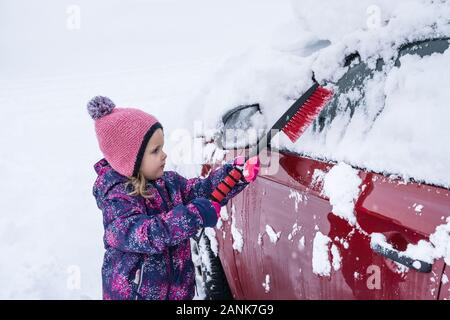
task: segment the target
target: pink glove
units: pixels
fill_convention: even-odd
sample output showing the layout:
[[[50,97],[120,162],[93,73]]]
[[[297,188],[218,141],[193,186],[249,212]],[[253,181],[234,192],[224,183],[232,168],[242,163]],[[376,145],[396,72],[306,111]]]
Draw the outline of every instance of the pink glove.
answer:
[[[221,205],[217,202],[212,200],[210,200],[211,203],[215,209],[216,213],[218,218],[220,218]]]
[[[260,161],[258,156],[253,156],[255,157],[249,158],[244,164],[245,157],[241,156],[237,157],[236,157],[234,161],[234,165],[243,166],[244,166],[244,170],[243,173],[244,177],[247,182],[253,182],[256,178],[258,175],[260,168]]]

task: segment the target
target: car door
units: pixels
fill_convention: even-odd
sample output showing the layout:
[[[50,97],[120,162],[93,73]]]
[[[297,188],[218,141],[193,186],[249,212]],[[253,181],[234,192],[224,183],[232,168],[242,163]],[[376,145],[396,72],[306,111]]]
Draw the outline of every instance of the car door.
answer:
[[[370,234],[380,233],[386,236],[390,244],[399,251],[405,250],[408,244],[415,244],[420,240],[427,240],[429,235],[434,232],[436,226],[442,224],[450,206],[447,189],[413,183],[406,184],[400,180],[394,180],[372,172],[357,171],[362,182],[359,188],[362,190],[355,203],[355,215],[360,228],[355,228],[345,220],[333,213],[327,197],[321,195],[324,183],[315,181],[314,174],[318,170],[326,174],[333,168],[333,164],[322,163],[322,168],[317,165],[321,162],[310,159],[290,160],[289,156],[282,158],[283,167],[299,184],[292,184],[301,191],[313,186],[307,192],[308,202],[315,198],[316,206],[305,207],[306,217],[313,216],[314,223],[309,225],[306,236],[327,240],[322,252],[328,254],[329,271],[327,275],[314,273],[314,255],[321,253],[314,250],[314,240],[308,242],[306,253],[307,272],[305,280],[313,290],[304,293],[307,297],[323,299],[436,299],[439,290],[444,263],[442,259],[435,261],[427,272],[419,272],[400,264],[395,263],[388,257],[382,255],[372,248]],[[413,203],[422,203],[427,209],[423,215],[414,214]]]
[[[418,272],[381,255],[372,248],[370,234],[375,233],[385,234],[390,244],[400,251],[404,251],[408,243],[415,244],[420,240],[427,240],[429,236],[448,214],[447,209],[450,205],[447,189],[415,184],[405,184],[374,173],[359,171],[362,192],[355,203],[355,213],[362,230],[356,228],[343,219],[334,214],[328,198],[322,194],[323,183],[316,179],[317,172],[327,173],[335,165],[282,152],[280,156],[281,170],[275,175],[266,176],[263,172],[257,180],[231,201],[229,220],[217,235],[224,238],[222,247],[225,252],[232,251],[240,285],[240,295],[236,298],[255,299],[436,299],[439,291],[444,263],[442,259],[435,261],[427,272]],[[426,205],[426,217],[411,214],[411,200]],[[328,262],[328,273],[322,273],[324,268],[315,271],[314,260]],[[232,247],[237,241],[243,245]],[[221,257],[225,255],[221,250]]]

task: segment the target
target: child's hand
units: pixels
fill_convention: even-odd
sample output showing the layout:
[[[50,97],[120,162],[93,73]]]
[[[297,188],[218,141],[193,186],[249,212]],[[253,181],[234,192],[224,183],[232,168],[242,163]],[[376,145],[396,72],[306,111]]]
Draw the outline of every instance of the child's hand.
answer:
[[[244,168],[243,174],[246,181],[249,182],[253,182],[256,178],[258,175],[260,168],[260,161],[258,156],[255,156],[245,161],[245,157],[241,156],[238,157],[234,159],[234,165],[243,166]]]
[[[217,224],[218,218],[220,215],[220,211],[221,205],[218,203],[206,198],[202,197],[197,197],[189,203],[194,205],[198,209],[198,213],[199,213],[203,221],[203,227],[213,227]]]
[[[212,200],[210,200],[211,204],[212,204],[216,211],[217,217],[220,218],[221,205],[217,202]]]

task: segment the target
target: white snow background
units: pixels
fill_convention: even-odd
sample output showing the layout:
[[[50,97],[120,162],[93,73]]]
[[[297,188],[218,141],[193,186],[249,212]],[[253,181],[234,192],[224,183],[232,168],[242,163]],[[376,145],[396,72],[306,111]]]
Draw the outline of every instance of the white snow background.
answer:
[[[0,299],[101,299],[101,266],[104,252],[102,216],[92,195],[92,187],[96,177],[93,164],[102,157],[97,144],[93,122],[86,110],[88,99],[99,94],[108,96],[119,106],[135,106],[155,115],[163,124],[166,134],[166,151],[169,155],[166,170],[172,170],[170,133],[178,127],[192,131],[192,123],[184,122],[180,115],[187,111],[188,103],[221,62],[227,57],[267,40],[275,27],[291,16],[289,1],[249,0],[209,1],[205,0],[123,1],[114,0],[78,1],[44,0],[39,2],[19,0],[0,0],[0,103],[2,123],[0,127],[0,173],[2,180],[0,187],[0,250],[2,254],[0,269]],[[80,29],[71,30],[71,8],[74,3],[80,8]],[[187,177],[199,174],[199,165],[183,172]]]
[[[450,35],[450,5],[447,1],[413,0],[316,1],[308,0],[190,0],[73,1],[47,0],[36,2],[21,0],[0,0],[0,105],[2,113],[0,164],[2,183],[0,189],[0,248],[3,255],[0,267],[0,298],[48,299],[101,299],[102,218],[92,195],[92,185],[96,176],[92,166],[101,156],[95,137],[93,123],[84,106],[93,95],[107,95],[119,106],[135,106],[157,116],[165,128],[168,163],[166,170],[176,169],[188,176],[199,175],[199,166],[176,166],[173,161],[175,141],[170,139],[172,131],[182,128],[192,131],[194,121],[203,119],[213,128],[225,110],[240,104],[260,102],[265,122],[270,123],[293,102],[286,97],[295,97],[309,86],[312,69],[318,80],[327,79],[337,80],[346,70],[341,63],[345,55],[358,50],[363,60],[377,55],[390,59],[398,46],[408,40]],[[450,134],[447,128],[450,77],[441,71],[450,64],[450,51],[420,60],[416,57],[403,57],[401,68],[386,67],[382,74],[367,83],[366,106],[349,121],[346,112],[337,117],[323,133],[317,136],[309,129],[294,146],[282,136],[282,143],[287,147],[310,156],[337,161],[381,172],[393,173],[438,185],[450,187],[450,146],[447,142]],[[354,188],[350,188],[345,203],[335,202],[336,214],[352,219],[352,203]],[[383,112],[372,122],[380,107],[379,100],[384,94],[387,100]],[[74,28],[73,13],[80,9],[80,28]],[[382,14],[375,29],[371,27],[374,10]],[[332,175],[326,190],[337,195]],[[319,273],[329,273],[331,266],[316,265]],[[316,249],[320,252],[323,243],[318,239]],[[242,248],[243,238],[233,244]],[[423,114],[423,106],[428,104],[427,113]],[[340,268],[338,259],[332,268]],[[263,284],[269,288],[270,277]]]

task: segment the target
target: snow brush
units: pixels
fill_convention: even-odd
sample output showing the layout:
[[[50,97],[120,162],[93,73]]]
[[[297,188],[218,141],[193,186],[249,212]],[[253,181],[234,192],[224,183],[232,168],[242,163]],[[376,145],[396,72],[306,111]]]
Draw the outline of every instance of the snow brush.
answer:
[[[266,134],[263,139],[259,140],[257,146],[253,148],[245,160],[257,155],[265,148],[270,146],[271,138],[280,131],[283,131],[294,144],[302,134],[315,119],[325,106],[331,99],[333,95],[333,91],[329,89],[322,87],[315,83],[299,98],[293,104],[278,120]],[[217,202],[221,202],[231,190],[241,179],[243,175],[243,166],[235,165],[234,167],[215,189],[210,196],[210,199]]]

